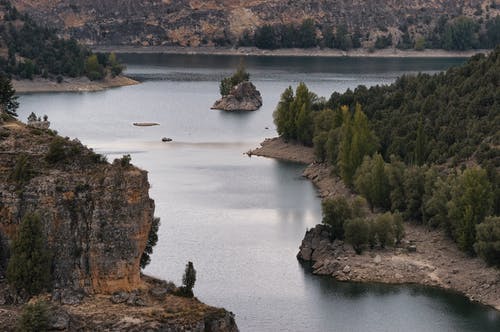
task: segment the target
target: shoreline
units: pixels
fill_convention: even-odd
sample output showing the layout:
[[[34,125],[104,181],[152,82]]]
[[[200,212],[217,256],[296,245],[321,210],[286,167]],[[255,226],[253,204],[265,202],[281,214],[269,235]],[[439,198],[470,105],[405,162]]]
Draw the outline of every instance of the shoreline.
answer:
[[[307,232],[302,242],[298,256],[300,260],[311,263],[313,274],[333,277],[339,281],[366,282],[376,282],[388,284],[415,284],[436,287],[460,293],[470,300],[493,308],[500,312],[500,270],[489,266],[479,258],[471,258],[459,250],[453,242],[440,230],[432,230],[420,225],[405,222],[405,236],[403,243],[416,245],[417,252],[409,252],[403,247],[367,250],[361,255],[357,255],[352,248],[341,241],[331,242],[323,231],[325,227],[320,223]],[[332,169],[323,163],[314,163],[313,148],[285,142],[280,138],[269,138],[261,143],[261,147],[251,150],[246,154],[308,164],[302,175],[311,180],[318,190],[318,194],[321,199],[342,195],[350,201],[357,196],[344,185],[342,181],[330,176]]]
[[[170,46],[137,46],[115,45],[103,46],[105,45],[95,45],[90,47],[94,52],[140,54],[165,54],[188,55],[210,55],[233,56],[253,56],[298,57],[353,57],[376,58],[467,58],[478,53],[488,53],[492,51],[483,49],[464,51],[449,51],[438,49],[427,49],[422,51],[391,49],[385,49],[372,51],[365,49],[355,49],[347,51],[343,51],[338,49],[321,49],[317,48],[307,49],[297,49],[299,48],[269,50],[259,49],[255,47],[192,47]]]
[[[56,92],[95,92],[117,87],[128,86],[139,84],[139,82],[125,76],[121,75],[113,78],[108,77],[101,81],[92,81],[85,77],[75,78],[71,78],[65,77],[61,83],[52,80],[40,78],[35,78],[32,80],[13,80],[12,83],[17,94]]]

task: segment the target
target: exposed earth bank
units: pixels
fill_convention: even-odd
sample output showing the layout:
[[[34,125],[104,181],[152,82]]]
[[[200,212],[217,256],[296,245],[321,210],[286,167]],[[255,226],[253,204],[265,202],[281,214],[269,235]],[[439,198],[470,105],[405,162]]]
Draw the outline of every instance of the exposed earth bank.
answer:
[[[440,230],[430,230],[423,226],[405,223],[405,238],[402,244],[395,248],[366,250],[362,255],[356,255],[351,246],[339,241],[331,241],[329,228],[321,224],[306,232],[297,257],[301,260],[311,263],[314,274],[331,276],[340,281],[377,282],[396,284],[412,283],[439,287],[460,292],[470,299],[500,310],[500,270],[487,266],[485,262],[478,258],[471,258],[459,251],[456,245]],[[308,164],[303,174],[317,186],[321,199],[341,195],[351,199],[356,196],[340,180],[330,176],[331,170],[324,164],[314,162],[313,149],[296,144],[284,142],[280,137],[264,140],[260,148],[248,152],[249,155],[268,157]],[[408,250],[411,245],[416,251]]]
[[[421,57],[462,58],[467,58],[478,53],[488,53],[492,50],[452,51],[427,49],[422,51],[391,49],[374,50],[360,49],[345,51],[337,49],[322,49],[318,48],[304,49],[295,48],[270,50],[259,49],[255,47],[212,47],[208,46],[192,47],[170,46],[132,46],[116,45],[104,46],[100,45],[92,47],[94,52],[115,53],[152,54],[169,54],[202,55],[228,55],[251,56],[267,56],[330,57],[372,57],[377,58],[381,57],[388,58],[417,58]]]
[[[90,81],[87,77],[75,78],[64,78],[61,83],[52,80],[40,78],[36,78],[32,80],[13,80],[13,86],[17,93],[28,93],[51,92],[90,92],[101,91],[109,88],[134,85],[140,83],[125,76],[121,75],[113,78],[108,77],[101,81]]]

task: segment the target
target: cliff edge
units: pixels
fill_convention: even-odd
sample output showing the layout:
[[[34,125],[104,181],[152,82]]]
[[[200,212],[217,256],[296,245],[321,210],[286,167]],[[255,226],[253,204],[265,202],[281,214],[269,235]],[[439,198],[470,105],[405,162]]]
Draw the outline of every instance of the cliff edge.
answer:
[[[13,290],[4,279],[10,248],[25,215],[34,213],[40,217],[48,249],[51,253],[51,273],[50,292],[31,298],[30,302],[45,301],[50,304],[50,327],[59,330],[112,330],[135,331],[146,329],[176,331],[237,331],[233,313],[208,306],[195,299],[183,298],[175,295],[177,288],[172,284],[141,275],[140,263],[154,218],[154,201],[150,198],[147,172],[130,164],[128,158],[117,159],[111,164],[102,156],[82,145],[79,141],[60,137],[52,130],[29,127],[20,122],[5,118],[0,121],[0,324],[5,331],[14,330],[21,314],[26,297]]]

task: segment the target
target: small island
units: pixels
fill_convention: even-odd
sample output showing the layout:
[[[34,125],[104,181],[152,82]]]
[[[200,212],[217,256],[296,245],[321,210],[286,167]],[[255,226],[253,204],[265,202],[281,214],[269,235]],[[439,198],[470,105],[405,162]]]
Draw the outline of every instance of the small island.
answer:
[[[211,109],[230,111],[254,111],[259,109],[262,105],[262,98],[260,93],[253,84],[249,80],[250,76],[241,62],[236,72],[231,77],[227,77],[222,80],[220,84],[220,91],[222,98],[215,102]]]

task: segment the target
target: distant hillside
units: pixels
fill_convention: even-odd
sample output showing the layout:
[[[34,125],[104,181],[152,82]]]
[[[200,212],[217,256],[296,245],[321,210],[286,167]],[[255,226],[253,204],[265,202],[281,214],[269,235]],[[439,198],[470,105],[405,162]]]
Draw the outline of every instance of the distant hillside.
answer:
[[[87,47],[80,45],[74,38],[63,39],[58,36],[53,28],[49,28],[39,24],[30,18],[29,14],[19,12],[12,5],[10,1],[0,0],[0,72],[14,76],[14,78],[29,79],[39,76],[46,78],[56,78],[60,80],[63,76],[74,77],[87,76],[91,79],[96,80],[102,79],[109,73],[116,75],[121,74],[122,66],[117,62],[116,57],[99,54],[93,54]]]
[[[316,0],[306,1],[254,0],[250,1],[236,0],[153,0],[147,1],[113,0],[102,1],[94,0],[12,0],[20,11],[28,13],[37,21],[57,28],[66,36],[70,36],[90,45],[135,45],[226,46],[233,45],[252,46],[256,45],[263,48],[304,47],[318,46],[348,49],[357,47],[374,48],[398,47],[403,49],[442,48],[448,49],[491,48],[500,41],[500,19],[494,20],[500,14],[500,4],[498,0],[449,0],[433,1],[411,0]]]

